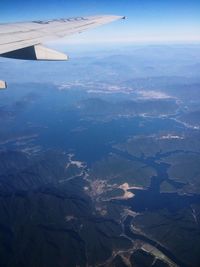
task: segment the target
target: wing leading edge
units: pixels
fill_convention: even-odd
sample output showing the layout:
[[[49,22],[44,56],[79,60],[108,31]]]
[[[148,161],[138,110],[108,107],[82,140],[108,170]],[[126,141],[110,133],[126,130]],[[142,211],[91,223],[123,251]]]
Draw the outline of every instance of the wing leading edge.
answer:
[[[125,17],[119,16],[102,15],[104,16],[81,17],[43,21],[35,21],[22,23],[0,24],[0,56],[14,58],[22,59],[39,60],[67,60],[68,58],[66,55],[45,47],[40,44],[50,41],[72,35],[76,33],[80,33],[93,28],[121,19],[125,19]]]

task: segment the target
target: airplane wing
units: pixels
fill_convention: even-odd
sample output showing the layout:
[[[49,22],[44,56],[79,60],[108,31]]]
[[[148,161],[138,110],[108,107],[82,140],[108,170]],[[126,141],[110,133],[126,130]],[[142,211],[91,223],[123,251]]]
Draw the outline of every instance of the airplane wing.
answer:
[[[78,17],[75,18],[59,19],[44,21],[34,21],[30,22],[18,23],[0,24],[0,56],[19,59],[36,60],[67,60],[68,58],[66,55],[43,46],[42,43],[46,42],[74,34],[83,32],[101,25],[106,24],[119,19],[125,19],[125,17],[108,15],[104,15],[100,16]]]
[[[126,18],[121,16],[105,15],[98,16],[78,17],[73,18],[59,19],[44,21],[35,21],[18,23],[14,23],[0,24],[0,56],[3,57],[28,60],[67,60],[68,56],[64,54],[48,48],[42,45],[43,43],[75,34],[76,33],[80,33],[85,31],[111,22],[117,20]],[[0,80],[0,90],[6,88],[7,86],[6,82]]]

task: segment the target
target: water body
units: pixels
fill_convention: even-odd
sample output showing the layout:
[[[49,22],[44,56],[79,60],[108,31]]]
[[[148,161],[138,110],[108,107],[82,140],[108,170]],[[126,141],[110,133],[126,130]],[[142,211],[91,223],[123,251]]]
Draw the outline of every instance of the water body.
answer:
[[[155,192],[150,189],[148,190],[129,190],[135,194],[135,197],[126,201],[125,202],[126,205],[131,206],[132,210],[136,212],[143,212],[147,210],[150,211],[156,211],[162,209],[166,209],[171,212],[176,212],[180,210],[191,206],[191,204],[200,203],[200,196],[198,195],[191,195],[193,196],[185,195],[180,195],[176,193],[159,193]]]
[[[138,239],[150,244],[151,245],[155,247],[159,250],[170,259],[179,266],[184,267],[190,267],[184,263],[178,259],[177,260],[176,256],[167,249],[155,241],[150,239],[147,237],[140,234],[136,234],[131,231],[130,225],[132,224],[132,219],[134,219],[130,216],[128,216],[124,222],[124,233],[129,237],[135,240],[137,240]]]
[[[166,130],[172,128],[170,127],[179,129],[177,124],[170,120],[141,118],[140,117],[134,118],[119,118],[108,122],[89,120],[82,120],[82,116],[74,111],[64,116],[59,124],[60,118],[54,118],[53,122],[48,122],[48,131],[43,130],[38,141],[42,146],[51,147],[68,150],[69,149],[73,150],[79,160],[84,161],[89,165],[107,156],[112,150],[113,144],[121,143],[125,142],[129,136],[144,135],[150,135],[158,131],[162,128]],[[141,122],[145,126],[140,127]]]
[[[156,170],[157,174],[156,176],[151,177],[151,183],[149,188],[143,190],[133,189],[128,191],[132,192],[135,196],[133,198],[126,200],[120,200],[126,205],[131,206],[132,210],[136,212],[142,212],[146,210],[153,211],[162,209],[166,209],[172,212],[176,212],[179,210],[190,206],[191,204],[200,203],[200,195],[181,195],[177,193],[160,193],[160,186],[163,181],[167,181],[177,188],[181,188],[184,184],[184,183],[173,181],[169,179],[168,173],[168,169],[171,165],[169,164],[157,161],[159,161],[165,157],[169,156],[172,154],[177,153],[177,151],[163,154],[158,153],[155,157],[150,157],[146,158],[142,157],[139,158],[131,155],[126,152],[117,151],[117,153],[122,156],[130,160],[135,160],[139,161],[148,166],[150,166]]]
[[[126,152],[118,152],[118,154],[130,160],[138,160],[143,163],[154,168],[157,172],[156,176],[151,177],[151,183],[149,188],[143,190],[133,189],[128,191],[132,192],[135,196],[133,198],[125,200],[117,200],[113,202],[118,203],[131,207],[132,210],[136,212],[141,213],[145,211],[155,212],[160,210],[167,209],[172,215],[181,210],[191,206],[191,204],[200,203],[200,195],[180,195],[177,193],[160,193],[160,186],[163,181],[167,181],[172,183],[177,188],[181,188],[184,184],[178,182],[174,182],[170,180],[167,172],[170,165],[165,163],[159,162],[158,161],[167,156],[176,152],[169,153],[163,154],[158,154],[154,157],[144,158],[145,157],[138,158],[131,155]],[[124,222],[124,232],[126,235],[134,240],[141,240],[152,245],[156,247],[169,258],[179,266],[184,267],[188,267],[188,265],[182,262],[169,250],[160,244],[153,240],[141,234],[134,233],[131,229],[131,225],[134,224],[134,218],[128,216]]]

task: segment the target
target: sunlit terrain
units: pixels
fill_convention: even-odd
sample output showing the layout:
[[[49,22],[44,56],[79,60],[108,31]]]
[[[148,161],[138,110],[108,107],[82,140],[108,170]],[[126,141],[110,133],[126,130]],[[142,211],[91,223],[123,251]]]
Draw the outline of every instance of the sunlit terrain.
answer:
[[[0,254],[2,267],[45,267],[83,266],[168,267],[200,267],[200,261],[200,104],[200,45],[153,45],[151,46],[134,46],[104,47],[80,52],[70,48],[72,56],[70,62],[28,62],[1,59],[1,74],[9,83],[9,89],[0,92]]]

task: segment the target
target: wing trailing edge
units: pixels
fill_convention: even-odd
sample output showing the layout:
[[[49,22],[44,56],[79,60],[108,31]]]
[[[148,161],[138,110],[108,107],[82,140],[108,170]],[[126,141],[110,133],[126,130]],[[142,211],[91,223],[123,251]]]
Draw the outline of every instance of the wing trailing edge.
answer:
[[[6,57],[9,58],[27,60],[33,60],[60,61],[65,61],[69,59],[68,56],[55,50],[48,48],[39,44],[40,45],[36,45],[20,49],[12,51],[7,53],[1,54],[2,57]]]

